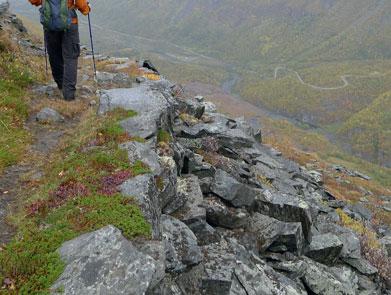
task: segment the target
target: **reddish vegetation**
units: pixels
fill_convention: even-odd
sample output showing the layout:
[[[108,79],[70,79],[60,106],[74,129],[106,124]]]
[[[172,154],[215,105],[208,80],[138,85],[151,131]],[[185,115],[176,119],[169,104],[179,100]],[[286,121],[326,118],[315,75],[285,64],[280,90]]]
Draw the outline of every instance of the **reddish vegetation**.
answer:
[[[100,193],[104,195],[112,195],[118,192],[117,187],[120,185],[132,176],[132,172],[124,170],[126,171],[122,171],[116,172],[108,176],[104,176],[101,180],[100,185],[101,185],[100,189]]]
[[[366,235],[362,235],[360,238],[363,257],[368,260],[371,264],[377,268],[380,276],[391,284],[391,258],[386,255],[385,250],[375,247],[371,246],[371,240]]]
[[[67,200],[82,196],[86,196],[90,194],[89,189],[83,184],[76,181],[71,180],[63,183],[55,190],[49,193],[49,199],[45,201],[41,200],[36,201],[27,207],[27,214],[31,215],[39,213],[45,213],[49,209],[57,208],[64,204]]]

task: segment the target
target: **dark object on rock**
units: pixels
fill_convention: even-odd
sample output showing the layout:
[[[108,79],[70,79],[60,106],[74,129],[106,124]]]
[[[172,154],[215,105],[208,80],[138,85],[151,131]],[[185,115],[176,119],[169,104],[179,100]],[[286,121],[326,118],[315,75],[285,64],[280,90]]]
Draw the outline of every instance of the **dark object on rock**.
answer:
[[[142,63],[142,67],[145,68],[146,68],[153,71],[154,72],[159,75],[159,71],[156,68],[152,63],[150,60],[144,60]]]

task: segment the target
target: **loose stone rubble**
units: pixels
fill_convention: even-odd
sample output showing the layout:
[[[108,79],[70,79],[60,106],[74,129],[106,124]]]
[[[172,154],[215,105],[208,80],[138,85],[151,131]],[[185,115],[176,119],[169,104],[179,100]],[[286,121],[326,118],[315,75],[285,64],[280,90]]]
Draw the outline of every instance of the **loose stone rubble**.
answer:
[[[338,208],[348,208],[353,218],[364,220],[372,218],[365,208],[345,204],[337,201],[325,190],[321,171],[309,170],[283,158],[279,152],[262,144],[262,133],[259,125],[243,118],[233,119],[216,112],[216,107],[202,97],[176,98],[173,84],[163,79],[156,81],[137,79],[138,84],[132,88],[101,90],[98,114],[102,115],[117,108],[136,111],[137,115],[120,122],[127,134],[145,139],[145,143],[128,142],[121,145],[128,153],[130,163],[142,161],[150,167],[150,173],[131,178],[120,186],[119,190],[124,197],[135,199],[152,228],[152,240],[132,242],[126,240],[116,228],[109,226],[67,242],[58,250],[66,265],[65,271],[53,286],[53,291],[60,289],[66,294],[164,294],[168,295],[195,294],[219,295],[278,294],[323,294],[327,295],[346,294],[390,294],[379,278],[376,269],[362,257],[359,237],[354,232],[339,225],[339,217],[334,210]],[[161,129],[173,138],[163,146],[156,139]],[[104,84],[116,76],[101,73],[98,78]],[[390,253],[390,237],[384,237],[381,242]]]

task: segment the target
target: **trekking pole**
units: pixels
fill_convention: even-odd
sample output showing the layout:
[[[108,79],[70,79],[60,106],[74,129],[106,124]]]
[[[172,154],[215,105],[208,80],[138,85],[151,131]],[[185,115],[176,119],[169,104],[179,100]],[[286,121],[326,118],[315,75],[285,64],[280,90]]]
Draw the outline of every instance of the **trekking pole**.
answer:
[[[88,17],[89,30],[90,38],[91,47],[93,62],[94,72],[94,76],[96,80],[97,73],[96,68],[95,55],[93,41],[92,29],[91,25],[90,14],[89,12]]]
[[[47,47],[46,40],[45,31],[44,34],[44,48],[45,62],[46,78],[48,77],[48,58]]]

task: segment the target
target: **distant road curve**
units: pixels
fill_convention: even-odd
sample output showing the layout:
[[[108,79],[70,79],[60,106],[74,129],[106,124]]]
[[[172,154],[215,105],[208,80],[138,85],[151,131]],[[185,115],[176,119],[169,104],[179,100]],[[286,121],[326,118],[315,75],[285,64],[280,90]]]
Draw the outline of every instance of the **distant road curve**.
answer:
[[[344,75],[340,76],[341,79],[343,83],[343,85],[334,87],[324,87],[318,86],[305,82],[298,72],[294,70],[287,68],[283,66],[279,66],[275,68],[274,73],[274,79],[277,80],[279,76],[279,71],[291,72],[295,74],[300,83],[316,90],[337,90],[345,88],[349,86],[350,84],[348,80],[348,78],[355,77],[360,78],[381,77],[386,75],[378,72],[374,72],[368,75]]]

